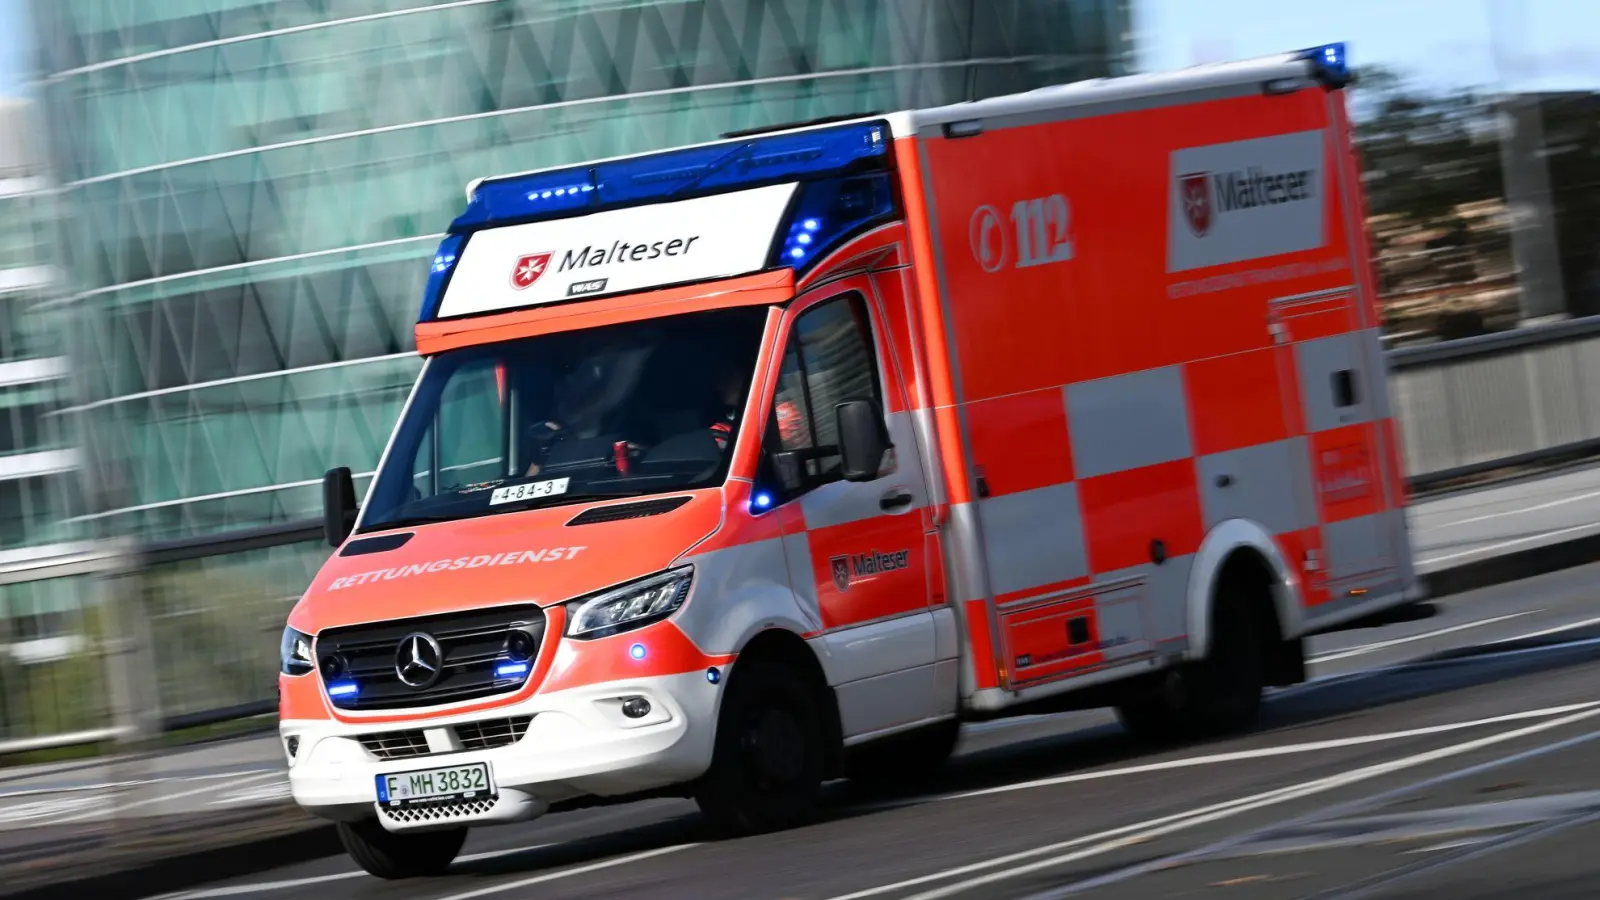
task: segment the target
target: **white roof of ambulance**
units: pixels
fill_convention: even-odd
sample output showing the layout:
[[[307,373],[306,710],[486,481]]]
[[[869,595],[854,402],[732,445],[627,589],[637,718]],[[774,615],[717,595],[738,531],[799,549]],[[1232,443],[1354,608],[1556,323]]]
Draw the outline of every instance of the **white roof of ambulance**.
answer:
[[[1032,114],[1042,114],[1039,119],[1060,119],[1062,110],[1092,106],[1097,113],[1159,107],[1178,97],[1210,96],[1206,99],[1220,99],[1258,93],[1265,82],[1283,82],[1285,89],[1312,85],[1313,64],[1302,54],[1282,54],[1243,61],[1201,65],[1173,71],[1093,79],[938,107],[906,111],[772,131],[763,134],[795,133],[857,121],[887,121],[893,137],[904,137],[940,129],[947,124],[999,119],[1012,120],[1007,124],[1025,124]],[[666,151],[728,143],[728,138],[480,178],[468,183],[466,193],[468,200],[483,181],[516,177],[647,156]]]

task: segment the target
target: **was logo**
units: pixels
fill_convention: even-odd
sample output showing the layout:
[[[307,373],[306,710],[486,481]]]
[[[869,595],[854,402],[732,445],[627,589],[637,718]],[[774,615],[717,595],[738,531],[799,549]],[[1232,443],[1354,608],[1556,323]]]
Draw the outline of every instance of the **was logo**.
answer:
[[[1206,172],[1180,175],[1179,182],[1184,218],[1191,232],[1197,237],[1205,237],[1210,231],[1213,223],[1214,209],[1211,193],[1211,174]]]
[[[551,251],[524,255],[516,260],[510,280],[513,287],[518,290],[523,290],[529,288],[539,280],[547,270],[552,256]]]

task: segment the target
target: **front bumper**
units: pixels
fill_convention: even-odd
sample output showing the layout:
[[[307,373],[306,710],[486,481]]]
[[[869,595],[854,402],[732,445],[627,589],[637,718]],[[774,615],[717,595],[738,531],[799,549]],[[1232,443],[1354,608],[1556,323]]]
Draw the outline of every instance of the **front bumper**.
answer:
[[[279,727],[286,748],[295,738],[289,773],[294,801],[312,813],[332,820],[353,821],[376,816],[387,830],[397,831],[521,821],[541,815],[553,803],[581,796],[618,796],[684,783],[702,775],[710,764],[721,686],[709,682],[702,671],[609,682],[540,695],[495,709],[399,722],[346,723],[330,720],[284,720]],[[452,805],[401,809],[377,806],[376,776],[472,762],[488,762],[497,797]],[[531,717],[520,740],[490,749],[464,750],[458,726],[524,716]],[[389,743],[425,743],[427,751],[388,760],[365,748],[359,737],[408,731]],[[634,720],[622,715],[622,699],[635,696],[648,699],[652,711]]]

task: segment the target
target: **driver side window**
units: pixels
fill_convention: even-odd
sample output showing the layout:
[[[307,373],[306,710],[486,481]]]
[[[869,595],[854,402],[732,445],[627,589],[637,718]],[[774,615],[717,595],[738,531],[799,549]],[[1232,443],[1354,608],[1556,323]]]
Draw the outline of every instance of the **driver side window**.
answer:
[[[841,462],[835,406],[847,400],[871,400],[881,411],[883,404],[869,315],[863,298],[852,294],[829,300],[803,313],[796,321],[783,357],[766,444],[770,452],[784,453],[795,468],[789,477],[779,477],[788,483],[789,497],[840,478]]]
[[[454,491],[465,485],[504,477],[502,453],[501,394],[494,360],[484,359],[462,366],[453,373],[443,388],[438,414],[427,430],[417,451],[414,467],[414,485],[416,496],[427,497]]]

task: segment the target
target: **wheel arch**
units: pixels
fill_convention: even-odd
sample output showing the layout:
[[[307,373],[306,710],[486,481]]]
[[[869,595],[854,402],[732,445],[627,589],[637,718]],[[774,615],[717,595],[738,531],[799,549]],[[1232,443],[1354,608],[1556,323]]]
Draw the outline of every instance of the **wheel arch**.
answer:
[[[825,730],[823,737],[829,753],[827,762],[830,775],[838,771],[843,759],[842,721],[836,693],[828,681],[826,672],[812,645],[793,630],[782,627],[766,627],[749,635],[739,650],[728,672],[728,685],[738,679],[741,666],[753,660],[761,660],[787,667],[804,679],[819,706]]]
[[[1195,556],[1187,587],[1186,622],[1189,637],[1188,658],[1202,659],[1210,649],[1212,614],[1218,587],[1225,574],[1237,571],[1240,566],[1257,567],[1262,577],[1271,584],[1272,604],[1282,640],[1300,637],[1304,628],[1301,584],[1295,569],[1271,533],[1257,523],[1244,519],[1230,519],[1218,524],[1207,534]]]

